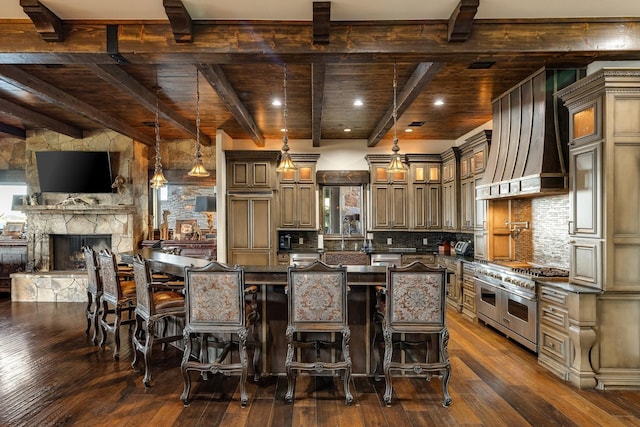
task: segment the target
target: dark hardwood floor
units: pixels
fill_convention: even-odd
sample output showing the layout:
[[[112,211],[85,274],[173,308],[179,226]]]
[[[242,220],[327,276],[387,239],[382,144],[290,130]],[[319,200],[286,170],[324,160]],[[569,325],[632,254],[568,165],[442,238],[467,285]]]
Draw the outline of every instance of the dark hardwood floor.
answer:
[[[385,408],[382,398],[384,383],[361,377],[353,377],[354,404],[345,406],[341,381],[300,377],[297,383],[295,405],[287,405],[283,400],[286,384],[285,377],[263,378],[258,383],[248,382],[249,404],[244,409],[239,406],[238,379],[216,377],[205,382],[194,381],[195,400],[186,408],[179,399],[183,385],[179,367],[181,354],[173,347],[162,353],[159,347],[154,351],[154,380],[151,388],[144,389],[141,372],[132,370],[130,336],[124,327],[120,361],[113,361],[109,345],[103,352],[85,336],[84,303],[12,303],[5,294],[0,297],[0,426],[118,425],[135,426],[306,426],[424,426],[457,425],[518,426],[524,425],[603,426],[626,425],[640,426],[640,391],[610,391],[580,390],[558,379],[537,365],[535,355],[484,326],[468,322],[455,313],[447,313],[451,338],[449,346],[452,368],[450,387],[453,403],[449,408],[442,407],[440,380],[398,379],[394,382],[393,405]]]

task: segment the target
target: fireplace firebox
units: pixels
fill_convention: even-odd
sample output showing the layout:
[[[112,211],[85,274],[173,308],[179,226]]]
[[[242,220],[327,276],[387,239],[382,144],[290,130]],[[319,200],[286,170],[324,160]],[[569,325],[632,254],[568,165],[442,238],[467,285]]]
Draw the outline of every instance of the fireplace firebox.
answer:
[[[91,246],[97,251],[104,249],[111,249],[111,235],[95,234],[88,235],[60,234],[50,234],[53,260],[52,264],[54,270],[84,270],[86,267],[84,257],[82,250],[82,246]]]

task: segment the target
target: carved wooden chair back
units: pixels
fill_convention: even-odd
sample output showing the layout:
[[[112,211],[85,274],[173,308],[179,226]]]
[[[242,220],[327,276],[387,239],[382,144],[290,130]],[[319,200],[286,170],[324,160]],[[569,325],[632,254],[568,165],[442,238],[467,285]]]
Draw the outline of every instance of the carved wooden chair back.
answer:
[[[330,266],[319,260],[305,266],[289,266],[288,271],[288,325],[298,331],[307,331],[338,332],[348,325],[347,300],[347,276],[346,267],[340,266]]]
[[[148,263],[140,254],[136,254],[132,263],[133,271],[133,276],[136,287],[137,304],[136,311],[140,313],[145,317],[148,318],[151,313],[155,313],[154,300],[151,295],[151,275]]]

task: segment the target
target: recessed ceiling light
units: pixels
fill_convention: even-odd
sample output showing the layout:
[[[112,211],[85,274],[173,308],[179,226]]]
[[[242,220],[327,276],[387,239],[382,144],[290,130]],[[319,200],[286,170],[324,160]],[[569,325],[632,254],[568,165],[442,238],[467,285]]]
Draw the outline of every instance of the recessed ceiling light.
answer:
[[[413,132],[413,129],[409,128],[406,128],[405,131],[406,133],[410,133]]]
[[[444,105],[444,101],[440,98],[439,98],[434,101],[434,105],[439,106]]]
[[[353,104],[355,106],[361,106],[363,105],[363,101],[360,99],[356,99]]]
[[[285,128],[281,128],[280,130],[281,132],[285,132],[286,129]]]
[[[345,127],[344,132],[351,132],[352,129],[350,128],[346,128]]]
[[[282,102],[278,99],[274,99],[272,102],[272,106],[281,106],[282,104]]]

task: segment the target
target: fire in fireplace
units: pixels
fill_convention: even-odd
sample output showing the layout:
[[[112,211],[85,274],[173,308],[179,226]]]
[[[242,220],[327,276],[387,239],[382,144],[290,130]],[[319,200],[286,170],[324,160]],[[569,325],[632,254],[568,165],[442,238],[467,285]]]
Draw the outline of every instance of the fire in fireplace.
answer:
[[[52,264],[54,270],[82,270],[86,268],[84,257],[82,250],[82,246],[91,246],[97,251],[104,249],[111,249],[111,235],[94,234],[88,235],[56,234],[50,235],[52,244],[52,254],[53,260]]]

